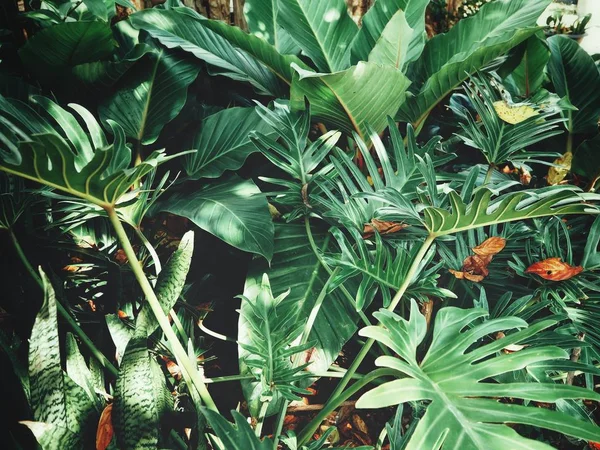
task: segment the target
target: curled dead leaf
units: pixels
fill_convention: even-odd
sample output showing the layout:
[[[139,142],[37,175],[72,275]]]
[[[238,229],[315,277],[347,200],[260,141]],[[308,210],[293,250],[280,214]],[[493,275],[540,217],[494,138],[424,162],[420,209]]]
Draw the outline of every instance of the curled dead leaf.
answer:
[[[461,271],[457,271],[449,268],[449,272],[453,274],[457,279],[466,279],[470,281],[475,282],[477,283],[482,281],[485,277],[486,276],[481,275],[477,275],[471,274],[467,272]]]
[[[164,356],[162,357],[163,361],[165,361],[167,369],[168,370],[170,374],[175,380],[180,381],[182,377],[182,373],[180,368],[175,362]]]
[[[567,175],[571,170],[573,155],[569,150],[564,155],[558,158],[554,161],[554,165],[549,168],[547,177],[547,181],[549,185],[556,185],[562,182]]]
[[[588,444],[591,449],[596,450],[600,450],[600,443],[596,442],[589,441]]]
[[[523,185],[527,186],[531,183],[532,177],[531,173],[526,169],[524,167],[520,167],[519,170],[519,175],[520,183]]]
[[[112,439],[114,432],[112,422],[112,403],[106,406],[103,411],[100,417],[97,429],[96,438],[96,450],[105,450],[109,445]]]
[[[475,254],[481,256],[493,256],[497,254],[505,248],[506,244],[506,240],[503,238],[495,236],[487,239],[482,243],[472,249]]]
[[[368,239],[374,236],[376,230],[381,235],[392,234],[400,231],[410,226],[401,222],[384,221],[373,218],[370,223],[364,225],[363,234],[363,239]]]
[[[530,273],[535,274],[546,280],[555,281],[562,281],[570,279],[583,271],[583,266],[571,266],[563,261],[558,256],[534,263],[525,270],[525,273]]]

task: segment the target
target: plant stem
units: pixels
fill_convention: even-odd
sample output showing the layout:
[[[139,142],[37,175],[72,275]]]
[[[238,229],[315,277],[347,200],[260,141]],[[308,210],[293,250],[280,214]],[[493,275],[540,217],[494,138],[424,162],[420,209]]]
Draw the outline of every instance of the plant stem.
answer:
[[[398,371],[391,369],[386,368],[382,369],[377,369],[373,371],[360,380],[355,383],[349,388],[335,397],[330,399],[322,410],[315,417],[300,433],[297,440],[298,444],[298,448],[307,442],[318,428],[323,420],[338,407],[338,405],[345,401],[365,386],[371,383],[375,380],[382,377],[397,375]]]
[[[494,164],[490,163],[487,170],[486,175],[484,180],[483,185],[487,185],[491,180],[495,168]]]
[[[118,375],[118,370],[95,345],[63,305],[58,300],[56,304],[58,312],[63,319],[67,322],[71,329],[78,337],[82,343],[107,371],[116,378]],[[29,274],[35,281],[39,288],[43,291],[43,284],[39,276],[28,260],[18,240],[12,229],[9,229],[9,234],[14,247],[19,258]]]
[[[257,422],[255,430],[255,435],[260,439],[264,422],[270,401],[266,401],[262,403],[257,420]]]
[[[171,346],[173,353],[177,360],[178,365],[187,373],[189,378],[199,394],[202,400],[209,409],[219,412],[195,365],[189,359],[187,353],[178,339],[169,322],[148,279],[145,274],[123,226],[114,208],[108,207],[106,211],[127,257],[130,266],[158,322]]]

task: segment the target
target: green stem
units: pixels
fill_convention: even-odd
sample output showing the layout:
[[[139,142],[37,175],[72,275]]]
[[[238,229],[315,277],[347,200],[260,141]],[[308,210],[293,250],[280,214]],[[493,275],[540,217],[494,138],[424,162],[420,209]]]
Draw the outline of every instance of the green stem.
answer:
[[[270,401],[266,401],[262,403],[260,411],[257,420],[257,422],[255,430],[255,435],[260,439],[264,422]]]
[[[158,255],[153,245],[149,241],[143,233],[138,227],[132,227],[135,231],[137,236],[144,245],[148,252],[149,252],[152,259],[154,263],[155,273],[157,277],[160,273],[162,269],[162,266]]]
[[[82,343],[99,362],[107,370],[116,378],[118,375],[118,370],[94,344],[71,315],[58,300],[56,303],[59,315],[65,320],[72,330],[78,337]],[[17,238],[12,229],[9,229],[9,234],[14,247],[19,258],[29,274],[35,281],[39,288],[43,291],[43,284],[41,279],[29,262]]]
[[[487,185],[491,180],[495,168],[494,164],[490,163],[487,170],[486,175],[484,180],[483,185]]]
[[[198,320],[197,324],[200,330],[204,332],[204,333],[217,339],[229,342],[237,343],[237,339],[230,337],[209,329],[203,324],[203,320]]]
[[[398,371],[391,369],[384,368],[382,369],[376,369],[355,383],[345,391],[330,400],[319,413],[300,433],[297,440],[298,444],[299,448],[308,441],[318,428],[321,423],[325,419],[341,404],[365,386],[382,377],[398,375]]]
[[[148,279],[145,274],[123,226],[114,208],[110,207],[105,209],[126,255],[130,266],[158,322],[171,346],[173,353],[177,360],[178,365],[187,373],[189,378],[199,394],[202,400],[210,410],[219,412],[212,398],[195,365],[189,359],[187,353],[181,344],[171,326]]]

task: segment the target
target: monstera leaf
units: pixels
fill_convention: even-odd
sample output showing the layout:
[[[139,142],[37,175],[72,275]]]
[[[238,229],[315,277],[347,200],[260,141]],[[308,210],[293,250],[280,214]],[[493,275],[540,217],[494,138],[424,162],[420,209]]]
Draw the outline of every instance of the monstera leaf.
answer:
[[[362,395],[355,405],[359,408],[380,408],[407,402],[426,400],[430,402],[404,448],[408,450],[451,449],[472,450],[485,449],[552,449],[548,444],[527,439],[505,423],[525,424],[552,430],[581,439],[597,442],[600,438],[600,428],[586,421],[577,420],[570,415],[544,408],[531,407],[498,401],[499,397],[547,402],[555,402],[561,399],[600,399],[600,394],[588,389],[563,384],[526,382],[498,383],[491,381],[496,376],[520,370],[532,364],[559,359],[568,359],[569,355],[565,350],[549,345],[529,347],[513,353],[499,353],[503,348],[523,341],[554,325],[556,320],[546,319],[528,326],[524,320],[514,317],[503,317],[481,322],[488,313],[482,309],[442,308],[436,316],[432,339],[424,359],[417,359],[417,347],[422,344],[427,332],[426,320],[413,300],[409,321],[385,309],[374,314],[384,327],[370,326],[360,331],[361,335],[382,342],[399,356],[381,356],[376,361],[376,365],[392,368],[403,374],[403,378],[386,383]],[[505,333],[504,337],[482,345],[476,345],[486,336],[492,336],[499,332]]]
[[[403,104],[398,113],[398,119],[412,123],[416,128],[423,123],[430,111],[456,87],[472,74],[496,58],[527,39],[539,30],[534,24],[551,0],[498,0],[484,5],[476,15],[462,20],[447,33],[438,35],[428,41],[420,58],[409,69],[409,74],[418,90],[415,96],[410,98]]]
[[[70,105],[78,114],[87,127],[87,131],[81,126],[75,116],[46,98],[38,96],[33,99],[52,121],[46,119],[22,102],[0,97],[0,143],[3,147],[0,152],[0,170],[32,180],[86,200],[104,208],[113,207],[136,181],[173,156],[167,156],[161,151],[155,151],[139,165],[131,168],[131,150],[126,144],[122,127],[109,120],[114,138],[113,144],[109,144],[101,127],[89,111],[75,103]]]

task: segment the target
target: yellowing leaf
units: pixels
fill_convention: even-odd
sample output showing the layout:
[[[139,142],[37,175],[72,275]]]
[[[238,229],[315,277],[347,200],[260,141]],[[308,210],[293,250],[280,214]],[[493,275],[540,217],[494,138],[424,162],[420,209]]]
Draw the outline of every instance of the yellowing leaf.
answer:
[[[506,242],[505,238],[497,237],[490,237],[480,244],[472,249],[474,253],[480,256],[492,256],[497,254],[505,248]]]
[[[501,120],[510,124],[517,124],[524,121],[529,118],[539,114],[532,106],[524,105],[509,105],[505,100],[500,100],[493,103],[494,109]]]
[[[555,257],[553,258],[549,258],[533,264],[525,270],[525,273],[533,273],[547,280],[554,281],[562,281],[567,280],[582,272],[584,267],[578,266],[573,267],[566,263],[561,261],[561,258]]]
[[[554,161],[555,166],[551,166],[548,171],[547,179],[548,185],[556,185],[562,182],[571,169],[573,154],[568,150],[564,155]]]

